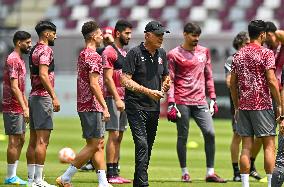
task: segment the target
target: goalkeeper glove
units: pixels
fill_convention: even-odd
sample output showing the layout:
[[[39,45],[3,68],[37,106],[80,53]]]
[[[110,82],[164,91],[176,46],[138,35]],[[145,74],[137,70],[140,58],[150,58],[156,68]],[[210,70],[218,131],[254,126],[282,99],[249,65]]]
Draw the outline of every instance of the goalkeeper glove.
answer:
[[[181,113],[180,112],[176,106],[176,104],[174,103],[169,103],[168,107],[167,116],[168,120],[172,122],[176,122],[178,118],[182,117],[181,116]]]
[[[218,112],[218,108],[217,103],[215,99],[211,99],[210,101],[209,110],[211,114],[211,116],[212,116]]]

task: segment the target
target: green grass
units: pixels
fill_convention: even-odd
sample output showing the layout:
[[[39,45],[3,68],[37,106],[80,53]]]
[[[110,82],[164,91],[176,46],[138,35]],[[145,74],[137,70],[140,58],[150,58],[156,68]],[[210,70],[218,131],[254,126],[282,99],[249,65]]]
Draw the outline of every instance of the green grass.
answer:
[[[149,170],[148,169],[150,186],[157,187],[161,186],[166,187],[177,187],[188,186],[192,187],[215,186],[220,186],[232,187],[241,186],[241,183],[229,182],[225,184],[219,184],[205,183],[204,180],[206,170],[203,138],[196,124],[192,121],[190,130],[189,141],[196,141],[199,146],[195,149],[188,149],[188,157],[187,161],[190,174],[193,182],[189,184],[180,182],[181,172],[180,170],[175,147],[176,143],[176,128],[174,124],[170,123],[165,120],[161,120],[159,126],[152,154]],[[68,165],[59,163],[57,156],[59,150],[64,147],[72,147],[77,153],[84,145],[84,141],[81,137],[81,128],[78,118],[55,118],[55,125],[51,137],[45,165],[45,177],[48,182],[54,183],[55,179],[64,172]],[[230,180],[232,179],[232,168],[230,158],[230,153],[229,149],[232,133],[231,125],[229,120],[214,120],[216,135],[216,144],[215,171],[221,176]],[[121,151],[121,176],[128,178],[133,179],[134,167],[134,146],[130,130],[128,129],[124,136]],[[97,185],[97,178],[94,172],[81,173],[79,172],[73,177],[73,183],[75,187],[88,187]],[[6,155],[7,139],[4,141],[0,141],[0,180],[4,180],[6,173]],[[25,154],[29,135],[27,132],[26,137],[26,143],[23,149],[18,169],[18,175],[24,179],[26,178],[27,174]],[[259,172],[264,176],[263,163],[263,154],[262,150],[256,161],[256,165]],[[258,187],[267,186],[267,183],[260,183],[251,178],[251,186]],[[3,120],[1,114],[0,121],[0,134],[4,134]],[[132,184],[126,185],[113,185],[116,186],[132,186]]]

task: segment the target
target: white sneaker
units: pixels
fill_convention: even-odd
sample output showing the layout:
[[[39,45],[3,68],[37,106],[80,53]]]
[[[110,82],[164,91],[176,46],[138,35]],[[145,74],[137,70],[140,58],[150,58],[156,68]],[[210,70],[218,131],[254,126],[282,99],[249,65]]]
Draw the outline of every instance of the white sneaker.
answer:
[[[39,180],[41,181],[33,182],[33,186],[31,187],[57,187],[57,186],[49,184],[45,181],[43,180]]]
[[[98,187],[114,187],[112,185],[108,183],[107,185],[99,184]]]

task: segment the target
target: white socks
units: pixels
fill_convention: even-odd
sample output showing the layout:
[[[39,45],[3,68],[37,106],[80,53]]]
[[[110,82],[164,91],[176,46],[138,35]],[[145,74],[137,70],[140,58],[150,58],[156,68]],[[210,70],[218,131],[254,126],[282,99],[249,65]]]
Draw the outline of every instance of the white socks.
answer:
[[[249,174],[241,174],[242,186],[243,187],[249,187]]]
[[[272,174],[267,174],[268,186],[269,187],[271,187],[271,184]]]
[[[27,164],[28,174],[28,179],[29,181],[33,181],[34,180],[35,170],[35,164]]]
[[[185,168],[181,168],[182,172],[182,176],[186,174],[189,174],[187,167],[183,167]]]
[[[214,174],[215,173],[214,168],[207,168],[207,172],[206,176],[209,176]]]
[[[17,164],[18,166],[18,160],[13,164],[7,164],[7,178],[11,178],[16,176]]]
[[[99,184],[103,185],[104,187],[108,187],[108,182],[106,177],[106,173],[105,170],[97,170],[97,173]]]
[[[62,174],[61,179],[65,182],[71,182],[71,179],[77,171],[77,168],[75,166],[71,165],[70,165],[63,175]]]
[[[35,167],[34,180],[36,182],[43,180],[42,176],[44,165],[41,165],[35,164]]]

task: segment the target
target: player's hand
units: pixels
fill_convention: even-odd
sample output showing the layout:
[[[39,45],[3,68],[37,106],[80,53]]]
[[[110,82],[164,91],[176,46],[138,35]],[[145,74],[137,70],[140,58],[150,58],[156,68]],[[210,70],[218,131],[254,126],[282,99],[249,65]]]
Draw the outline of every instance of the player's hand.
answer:
[[[102,121],[106,122],[110,120],[110,115],[108,109],[109,108],[105,108],[103,111],[103,117]]]
[[[156,101],[158,101],[162,98],[164,97],[164,93],[162,91],[156,90],[149,90],[148,94],[147,95],[152,99]]]
[[[29,123],[29,119],[30,121],[29,116],[29,108],[27,107],[23,109],[23,114],[25,123]]]
[[[163,83],[162,90],[163,92],[167,92],[170,88],[171,82],[171,80],[169,76],[167,76],[167,77]]]
[[[115,101],[116,106],[118,111],[123,112],[125,109],[125,103],[120,99],[119,99]]]
[[[239,117],[239,110],[237,109],[235,109],[234,120],[234,121],[237,125],[237,121]]]
[[[60,104],[58,99],[57,98],[56,96],[52,101],[53,109],[54,112],[59,112],[60,110]]]
[[[176,104],[172,102],[168,104],[167,117],[168,120],[172,122],[176,122],[177,120],[177,119],[181,117],[181,113],[180,112],[176,106]]]
[[[276,115],[274,115],[278,117],[276,117],[276,121],[277,123],[281,123],[281,122],[280,118],[282,113],[282,108],[280,106],[276,108]]]
[[[215,99],[211,99],[210,102],[209,106],[209,110],[211,114],[211,116],[212,116],[218,112],[218,108],[217,103]]]
[[[282,120],[279,125],[279,132],[280,134],[284,135],[284,120]]]

